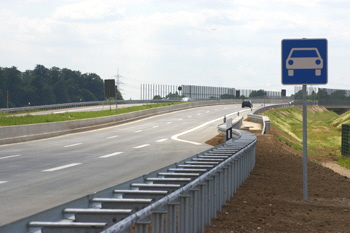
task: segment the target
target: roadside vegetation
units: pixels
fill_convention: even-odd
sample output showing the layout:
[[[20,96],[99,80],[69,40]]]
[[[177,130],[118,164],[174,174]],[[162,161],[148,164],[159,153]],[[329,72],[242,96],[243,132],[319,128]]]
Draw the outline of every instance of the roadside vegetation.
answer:
[[[350,112],[339,115],[320,106],[308,106],[308,114],[307,112],[308,119],[307,123],[308,133],[308,156],[313,159],[319,162],[330,161],[335,161],[339,164],[350,169],[350,157],[341,155],[341,130],[342,124],[350,124]],[[302,125],[302,107],[286,107],[284,108],[280,108],[267,111],[263,114],[269,117],[272,125],[273,126],[284,132],[284,133],[278,136],[280,140],[285,142],[288,145],[298,150],[302,150],[302,136],[303,132]]]
[[[180,104],[184,102],[171,102],[169,103],[164,103],[150,104],[138,106],[129,107],[125,108],[119,108],[117,111],[113,110],[94,111],[84,112],[68,112],[55,114],[41,115],[33,115],[29,113],[24,115],[8,115],[4,113],[0,113],[0,126],[22,125],[27,124],[33,124],[53,122],[64,121],[85,119],[101,117],[110,116],[126,113],[149,109],[154,108]]]

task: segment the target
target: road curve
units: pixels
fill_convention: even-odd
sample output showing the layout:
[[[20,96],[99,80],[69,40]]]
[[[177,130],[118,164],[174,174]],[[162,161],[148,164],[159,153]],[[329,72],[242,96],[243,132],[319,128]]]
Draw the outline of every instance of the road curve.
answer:
[[[217,125],[223,122],[223,116],[235,118],[239,110],[240,116],[251,113],[251,109],[243,109],[238,105],[216,105],[173,112],[107,128],[81,133],[72,134],[53,138],[22,143],[0,146],[0,209],[6,213],[0,216],[0,226],[89,194],[110,187],[189,157],[210,148],[204,142],[217,134]]]

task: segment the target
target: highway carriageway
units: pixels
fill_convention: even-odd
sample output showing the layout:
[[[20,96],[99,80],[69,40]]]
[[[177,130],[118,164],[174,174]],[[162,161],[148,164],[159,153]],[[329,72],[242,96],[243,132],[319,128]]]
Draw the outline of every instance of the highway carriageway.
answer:
[[[62,205],[1,227],[0,232],[14,232],[19,233],[32,232],[55,233],[60,232],[65,233],[78,232],[91,233],[89,232],[122,233],[131,232],[132,227],[139,233],[147,233],[149,228],[154,232],[179,232],[183,233],[190,232],[203,232],[205,226],[210,224],[210,219],[215,217],[217,211],[221,211],[221,206],[225,204],[250,174],[255,165],[255,154],[256,136],[246,131],[237,131],[238,138],[234,140],[195,155],[179,162],[115,186]]]
[[[236,117],[239,111],[241,117],[252,109],[241,109],[240,105],[214,105],[182,110],[145,118],[136,121],[91,131],[66,135],[51,138],[1,146],[0,165],[0,193],[2,210],[6,210],[6,214],[0,216],[0,227],[20,219],[24,219],[30,215],[68,203],[72,200],[80,200],[82,195],[86,198],[92,196],[96,190],[103,190],[145,174],[149,174],[161,167],[180,161],[202,151],[212,147],[203,142],[217,134],[217,127],[223,120],[224,116],[229,117]],[[67,206],[68,209],[81,208],[85,205]],[[62,216],[61,210],[57,215]]]

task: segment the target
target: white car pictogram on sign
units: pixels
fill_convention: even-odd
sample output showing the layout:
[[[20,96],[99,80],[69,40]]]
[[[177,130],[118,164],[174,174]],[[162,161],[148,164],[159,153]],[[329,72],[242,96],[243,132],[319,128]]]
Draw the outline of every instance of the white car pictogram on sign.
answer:
[[[299,69],[315,69],[315,76],[320,76],[321,74],[321,70],[323,67],[323,60],[317,48],[292,48],[286,61],[286,67],[288,70],[288,76],[294,76],[294,70]]]

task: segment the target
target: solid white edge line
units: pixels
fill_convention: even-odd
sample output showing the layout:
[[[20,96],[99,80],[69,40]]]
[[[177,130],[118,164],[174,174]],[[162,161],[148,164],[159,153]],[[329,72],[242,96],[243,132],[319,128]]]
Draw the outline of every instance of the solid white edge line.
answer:
[[[215,119],[207,122],[203,124],[198,126],[191,129],[178,134],[171,137],[171,139],[178,141],[192,144],[197,145],[202,145],[201,143],[195,142],[190,141],[186,140],[179,139],[178,137],[191,132],[207,125],[216,121],[221,120],[224,118],[222,117]],[[236,114],[238,112],[233,112],[235,113],[227,114],[226,117],[229,116]]]
[[[12,155],[10,156],[0,157],[0,160],[3,159],[11,158],[20,156],[22,155]]]
[[[98,158],[106,158],[121,154],[122,153],[124,152],[116,152],[114,153],[113,153],[101,156]]]
[[[70,164],[69,164],[57,167],[44,170],[42,171],[45,172],[50,172],[60,170],[67,168],[73,167],[79,165],[81,165],[81,163],[72,163]]]

